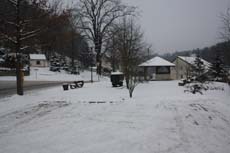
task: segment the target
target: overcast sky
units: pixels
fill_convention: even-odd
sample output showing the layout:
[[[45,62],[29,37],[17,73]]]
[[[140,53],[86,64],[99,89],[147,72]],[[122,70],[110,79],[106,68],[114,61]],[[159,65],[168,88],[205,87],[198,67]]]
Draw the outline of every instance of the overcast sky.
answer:
[[[219,33],[221,25],[220,14],[221,12],[225,12],[230,5],[230,0],[121,0],[131,5],[138,6],[141,13],[140,23],[145,34],[147,42],[152,44],[155,52],[160,53],[172,52],[206,47],[213,45],[220,41],[218,33]]]

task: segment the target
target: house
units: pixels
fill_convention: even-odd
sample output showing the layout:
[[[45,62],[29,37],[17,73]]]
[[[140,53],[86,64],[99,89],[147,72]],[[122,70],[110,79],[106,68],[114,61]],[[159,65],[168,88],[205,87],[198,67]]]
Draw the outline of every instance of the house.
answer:
[[[49,65],[47,60],[46,59],[45,55],[43,54],[31,54],[29,55],[30,59],[30,66],[33,67],[48,67]]]
[[[175,74],[177,74],[173,76],[175,80],[176,79],[185,79],[189,77],[191,77],[191,72],[195,63],[194,63],[196,59],[195,55],[194,57],[184,56],[178,56],[173,62],[175,65],[175,72],[176,70]],[[200,60],[204,63],[204,66],[206,73],[209,69],[211,65],[210,63],[203,59]]]
[[[172,70],[173,70],[175,66],[176,65],[160,57],[155,57],[139,65],[140,71],[144,78],[144,80],[172,80]]]

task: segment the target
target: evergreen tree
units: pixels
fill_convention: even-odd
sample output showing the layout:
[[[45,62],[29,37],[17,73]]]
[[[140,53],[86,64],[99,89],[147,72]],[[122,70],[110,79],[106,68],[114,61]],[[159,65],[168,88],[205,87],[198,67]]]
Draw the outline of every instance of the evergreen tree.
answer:
[[[203,61],[202,60],[199,55],[197,55],[195,60],[194,63],[192,73],[192,75],[196,80],[200,78],[198,77],[200,77],[204,74],[205,70],[205,66]]]
[[[194,94],[198,93],[203,94],[202,90],[206,90],[208,89],[205,85],[206,80],[207,82],[207,75],[205,73],[205,67],[204,63],[200,57],[200,55],[198,54],[195,59],[193,65],[191,74],[192,74],[193,81],[186,87],[189,88],[184,91],[186,92],[190,92]]]
[[[224,80],[226,77],[226,71],[224,69],[224,64],[223,60],[220,56],[220,55],[217,54],[213,63],[212,64],[211,68],[212,76],[213,76],[215,80],[221,81],[225,81]]]

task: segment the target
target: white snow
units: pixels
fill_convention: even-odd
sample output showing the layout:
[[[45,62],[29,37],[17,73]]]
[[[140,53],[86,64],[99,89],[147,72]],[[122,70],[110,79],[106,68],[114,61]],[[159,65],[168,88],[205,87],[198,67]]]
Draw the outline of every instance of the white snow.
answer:
[[[70,74],[64,71],[59,72],[55,72],[49,71],[49,67],[45,68],[31,67],[30,76],[25,76],[24,79],[26,81],[71,81],[82,80],[87,81],[91,80],[91,72],[89,71],[80,72],[80,75],[76,75]],[[16,80],[16,77],[14,76],[0,76],[0,81],[11,81]],[[96,74],[96,72],[93,72],[93,79],[94,81],[98,81],[98,77]]]
[[[31,54],[29,55],[31,60],[46,60],[46,58],[44,54]]]
[[[57,88],[48,89],[38,92],[31,92],[22,97],[18,96],[7,97],[0,99],[0,152],[3,153],[229,153],[230,147],[230,91],[229,86],[219,83],[212,84],[213,87],[223,88],[226,90],[211,90],[204,93],[204,95],[195,95],[188,93],[184,93],[184,88],[177,85],[178,81],[167,81],[143,83],[138,85],[134,92],[134,99],[128,98],[128,91],[125,87],[113,88],[109,81],[102,81],[102,82],[85,84],[84,88],[71,90],[64,92],[61,87]]]
[[[174,66],[176,65],[162,58],[157,56],[158,57],[155,57],[139,65],[140,67],[153,66]]]

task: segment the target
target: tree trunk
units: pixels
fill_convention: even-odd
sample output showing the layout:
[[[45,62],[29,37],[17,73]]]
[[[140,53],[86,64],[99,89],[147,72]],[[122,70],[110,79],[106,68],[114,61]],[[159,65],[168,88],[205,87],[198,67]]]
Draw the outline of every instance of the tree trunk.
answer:
[[[102,60],[99,61],[98,70],[98,74],[101,75],[102,75]]]
[[[17,94],[19,95],[23,95],[23,78],[22,65],[21,48],[20,50],[21,46],[21,29],[22,31],[20,20],[20,6],[21,0],[18,0],[16,6],[16,30],[17,34],[16,35],[16,42],[15,46],[16,44],[15,50],[16,48],[16,56],[17,60],[16,71],[17,87]]]
[[[97,74],[100,75],[102,74],[102,59],[100,58],[102,58],[100,54],[101,54],[101,47],[95,47],[96,53],[97,53],[96,58],[96,62],[97,66],[96,64],[97,68]]]
[[[126,84],[127,89],[129,89],[129,80],[128,76],[125,76]]]
[[[132,85],[128,85],[130,86],[129,89],[129,93],[131,99],[133,96],[133,92],[135,87],[133,83]]]
[[[132,98],[132,91],[129,91],[130,98]]]
[[[111,61],[112,71],[115,72],[116,70],[116,64],[115,66],[116,63],[114,54],[111,59]]]
[[[16,72],[17,86],[17,94],[19,95],[23,95],[24,94],[23,89],[23,78],[22,65],[20,61],[20,58],[19,61],[17,59]]]

